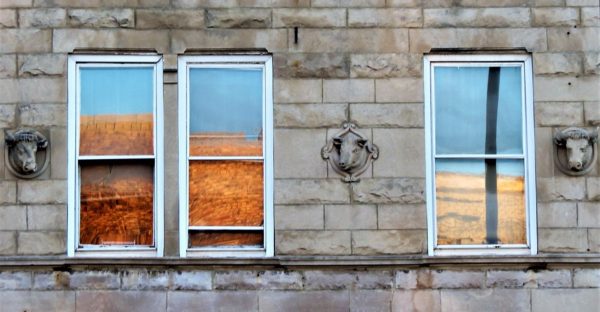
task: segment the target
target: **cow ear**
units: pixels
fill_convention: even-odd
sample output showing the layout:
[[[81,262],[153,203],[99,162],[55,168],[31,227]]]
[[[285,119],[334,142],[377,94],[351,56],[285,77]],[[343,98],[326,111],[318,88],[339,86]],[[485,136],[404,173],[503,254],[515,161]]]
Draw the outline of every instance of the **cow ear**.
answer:
[[[334,137],[333,140],[333,144],[336,146],[340,146],[342,143],[342,138],[340,137]]]
[[[368,140],[366,139],[358,139],[357,142],[358,146],[362,148],[366,145],[367,145]]]
[[[15,138],[13,133],[9,132],[6,132],[5,135],[6,135],[5,140],[8,146],[13,146],[16,142],[16,138]]]
[[[46,138],[40,133],[36,131],[35,134],[37,143],[37,147],[42,149],[47,147],[48,146],[48,142]]]

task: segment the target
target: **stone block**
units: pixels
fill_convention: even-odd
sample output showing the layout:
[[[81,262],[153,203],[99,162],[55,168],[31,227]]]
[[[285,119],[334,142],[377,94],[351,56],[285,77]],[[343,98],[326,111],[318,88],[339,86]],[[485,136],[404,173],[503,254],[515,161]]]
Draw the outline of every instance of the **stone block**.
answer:
[[[267,9],[251,9],[247,8],[239,9],[233,8],[235,9],[218,10],[220,9],[211,9],[206,11],[206,26],[209,28],[270,28],[272,23],[271,16],[271,10]]]
[[[80,271],[71,273],[69,280],[70,280],[70,287],[74,289],[83,290],[98,290],[117,289],[121,286],[121,282],[119,273],[107,271]]]
[[[452,7],[456,6],[471,7],[513,7],[524,6],[528,5],[529,1],[527,0],[429,0],[423,2],[424,7]]]
[[[562,177],[558,178],[537,178],[537,189],[538,200],[542,202],[553,201],[576,200],[581,200],[585,198],[586,192],[585,180],[580,178],[570,177]]]
[[[416,270],[404,270],[400,271],[396,271],[395,274],[394,285],[395,283],[395,288],[400,289],[416,289],[417,287],[417,281],[418,271]]]
[[[441,306],[440,291],[436,290],[402,290],[393,292],[392,307],[391,311],[396,312],[402,312],[406,311],[417,312],[423,311],[432,312],[441,312]]]
[[[0,203],[5,204],[16,203],[17,186],[15,181],[0,181],[0,194],[3,194],[0,198]]]
[[[535,0],[534,3],[534,5],[539,7],[554,6],[564,6],[565,4],[565,0]]]
[[[130,290],[163,290],[167,289],[170,285],[170,275],[168,271],[160,271],[138,270],[127,270],[121,274],[121,289]]]
[[[568,229],[556,229],[540,228],[538,231],[538,245],[539,251],[543,253],[546,252],[550,253],[555,252],[586,252],[588,247],[587,236],[587,231],[584,229],[578,229],[574,228]]]
[[[486,272],[486,288],[525,288],[533,287],[536,282],[532,280],[533,271],[525,271],[521,270],[517,271],[511,270],[491,270]]]
[[[544,177],[546,178],[554,176],[554,167],[555,165],[553,159],[554,150],[553,135],[553,129],[549,127],[539,127],[535,129],[535,153],[536,173],[537,177]]]
[[[347,110],[348,108],[346,104],[286,104],[282,105],[276,105],[274,111],[275,127],[306,128],[334,127],[341,125],[343,121],[347,120]],[[294,142],[290,142],[290,144],[297,144]]]
[[[19,23],[21,28],[45,28],[64,27],[66,24],[67,17],[65,9],[50,8],[48,9],[33,9],[19,10]]]
[[[215,8],[238,7],[264,7],[268,8],[273,7],[310,7],[310,0],[231,0],[227,1],[219,0],[173,0],[171,2],[173,7],[190,8]]]
[[[298,289],[302,288],[302,276],[299,272],[276,271],[216,271],[214,278],[214,288],[221,290],[243,290],[266,289],[274,290],[281,289],[281,290]]]
[[[23,255],[49,255],[64,254],[66,251],[66,232],[64,231],[37,231],[19,232],[17,240],[18,244],[18,254]]]
[[[581,7],[590,6],[598,6],[598,3],[594,0],[566,0],[566,6],[583,6]]]
[[[424,27],[529,27],[531,21],[529,8],[483,8],[479,9],[459,8],[438,8],[434,9],[423,9]]]
[[[532,10],[533,21],[532,24],[534,26],[545,26],[549,27],[562,26],[573,26],[579,24],[579,10],[575,8],[536,8]]]
[[[549,74],[553,75],[562,74],[578,74],[582,72],[581,62],[581,56],[576,53],[535,53],[533,56],[534,71],[536,75],[542,75]]]
[[[49,52],[52,47],[52,34],[50,30],[30,29],[3,29],[0,33],[0,40],[3,44],[0,47],[0,53],[32,53]]]
[[[0,8],[14,8],[31,7],[33,1],[31,0],[6,0],[1,2],[0,3]]]
[[[308,130],[294,129],[277,129],[275,132],[275,142],[277,142],[275,146],[275,178],[327,178],[327,162],[323,161],[320,156],[320,152],[325,143],[326,130],[322,130],[312,129]]]
[[[586,123],[586,125],[591,126],[600,126],[600,101],[595,101],[597,102],[585,102],[584,105],[584,111]],[[596,192],[596,194],[600,194],[600,190],[599,192]]]
[[[531,311],[530,296],[529,290],[521,289],[482,289],[456,290],[441,290],[441,302],[443,303],[444,311],[452,312],[483,311],[487,311],[491,307],[498,307],[498,311]]]
[[[320,270],[308,270],[304,272],[304,288],[310,290],[336,290],[353,289],[357,282],[357,276],[349,271],[331,270],[326,271]]]
[[[4,92],[4,97],[0,99],[0,103],[15,103],[19,102],[28,104],[35,103],[62,103],[66,102],[66,79],[46,78],[31,78],[29,79],[6,79],[0,80],[0,91]]]
[[[351,253],[351,236],[349,231],[281,231],[276,231],[276,254],[285,255],[283,254],[302,255],[347,255]]]
[[[276,290],[297,290],[302,289],[303,285],[303,277],[300,272],[286,271],[280,271],[268,270],[263,272],[259,272],[258,277],[258,284],[261,289]]]
[[[377,229],[377,211],[376,206],[366,205],[325,205],[325,229],[332,229],[342,230],[353,229]]]
[[[348,57],[342,54],[336,53],[276,53],[274,56],[274,76],[278,78],[344,78],[349,76],[349,64]]]
[[[587,177],[586,182],[588,194],[587,198],[590,200],[596,201],[600,201],[600,177]]]
[[[355,287],[357,289],[392,289],[394,284],[394,276],[393,272],[385,270],[372,270],[370,271],[362,271],[356,272],[357,279]]]
[[[175,290],[208,290],[212,289],[212,271],[197,271],[181,271],[171,272],[170,276],[171,280],[171,288]]]
[[[43,204],[58,204],[66,202],[66,181],[62,180],[22,180],[18,182],[18,199],[20,203]]]
[[[167,30],[144,30],[122,29],[54,29],[53,36],[52,48],[54,52],[59,53],[71,52],[74,48],[96,48],[100,47],[105,48],[134,49],[144,49],[148,48],[155,49],[161,53],[169,51],[169,36]],[[178,33],[174,33],[172,41],[176,39]]]
[[[294,43],[294,36],[289,36],[289,46],[291,51],[296,52],[317,52],[340,53],[399,53],[408,51],[408,29],[308,29],[304,28],[298,30],[298,43]]]
[[[272,291],[270,292],[261,292],[259,295],[259,304],[261,311],[269,312],[280,311],[347,311],[350,301],[349,293],[346,291],[312,291],[296,292]]]
[[[273,28],[280,28],[300,27],[304,28],[321,28],[342,27],[346,26],[346,9],[273,9]]]
[[[63,312],[75,311],[75,292],[69,291],[2,291],[0,294],[0,302],[2,302],[2,309],[6,311],[65,311]]]
[[[51,7],[55,6],[80,8],[81,7],[91,8],[124,7],[166,7],[170,4],[168,0],[88,0],[84,1],[76,0],[34,0],[34,6],[39,7]]]
[[[0,55],[0,78],[12,78],[16,76],[16,67],[17,69],[16,60],[16,55],[4,54],[6,55]]]
[[[62,54],[33,54],[29,55],[20,55],[18,61],[18,72],[20,77],[39,76],[64,76],[66,72],[66,55]]]
[[[578,227],[587,227],[600,228],[600,202],[596,201],[597,202],[580,202],[577,204],[578,210]]]
[[[600,74],[600,53],[596,52],[586,52],[584,55],[583,63],[584,67],[584,74],[592,75],[595,74]]]
[[[387,102],[412,103],[418,103],[423,101],[423,80],[419,78],[397,78],[393,79],[379,79],[375,81],[376,96],[376,100],[378,103]]]
[[[25,206],[0,206],[0,230],[25,230],[27,227],[27,215]]]
[[[86,9],[71,9],[68,13],[68,20],[69,26],[74,27],[106,28],[133,28],[135,25],[134,10],[130,9],[104,9],[100,10]]]
[[[599,253],[600,251],[600,229],[588,229],[588,245],[589,251],[595,253]]]
[[[458,289],[469,288],[482,288],[485,283],[485,271],[463,271],[441,270],[422,270],[418,272],[418,280],[417,280],[419,288],[431,288],[435,289],[446,288],[454,288]]]
[[[583,26],[587,26],[596,27],[600,25],[600,11],[597,6],[595,7],[585,7],[581,8],[581,23]]]
[[[553,228],[560,227],[564,227],[568,228],[577,226],[577,212],[576,203],[572,202],[554,202],[550,203],[538,203],[537,209],[538,219],[538,227],[548,227]]]
[[[200,292],[180,291],[168,292],[167,311],[173,312],[186,311],[205,311],[209,312],[226,311],[259,311],[258,300],[258,296],[257,292],[239,291]]]
[[[529,51],[535,52],[546,51],[547,47],[546,32],[546,28],[501,28],[493,29],[471,28],[456,28],[434,29],[425,28],[427,29],[410,29],[410,51],[417,53],[427,52],[434,48],[487,48],[491,47],[504,48],[524,47]]]
[[[584,115],[582,102],[536,102],[535,111],[536,124],[539,126],[581,126],[584,124],[583,119]]]
[[[386,0],[386,5],[390,7],[417,7],[421,6],[421,0]]]
[[[16,254],[17,250],[16,232],[12,231],[0,231],[0,255],[4,256],[7,255],[12,255]]]
[[[370,79],[337,79],[333,80],[323,80],[323,102],[374,102],[375,98],[375,89],[374,80]]]
[[[422,54],[396,53],[393,54],[352,54],[350,60],[350,77],[355,78],[386,78],[418,76],[422,75]]]
[[[68,289],[70,286],[70,273],[61,271],[47,272],[44,271],[40,272],[38,271],[33,273],[33,289],[40,290],[59,290]]]
[[[324,229],[324,210],[322,205],[279,205],[275,207],[275,227],[279,230],[293,230],[314,229],[312,230]]]
[[[0,28],[12,28],[17,27],[17,11],[12,9],[0,9]],[[0,59],[1,61],[1,56]]]
[[[421,27],[423,24],[423,17],[420,9],[410,9],[406,8],[400,9],[379,9],[368,8],[364,9],[348,9],[348,26],[351,27]]]
[[[0,290],[4,291],[9,290],[18,290],[27,289],[31,288],[32,284],[32,276],[31,272],[22,272],[8,271],[0,272]]]
[[[423,127],[423,104],[350,104],[350,119],[355,121],[360,125],[364,127],[400,127],[402,128]]]
[[[16,106],[14,105],[0,105],[0,127],[4,128],[8,128],[12,127],[15,123],[15,117],[16,109],[15,111]],[[4,160],[1,157],[0,160]]]
[[[570,311],[587,312],[596,312],[598,307],[598,299],[600,296],[600,289],[546,289],[542,290],[532,290],[531,297],[531,311],[536,312]]]
[[[535,280],[538,288],[568,288],[572,287],[572,281],[571,270],[546,270],[535,272]]]
[[[600,288],[600,269],[587,269],[584,268],[580,269],[575,269],[573,277],[573,286],[576,288]]]
[[[275,103],[309,103],[322,102],[322,80],[318,79],[296,79],[292,80],[282,79],[278,79],[274,81],[274,99]]]
[[[63,128],[52,128],[50,132],[51,151],[50,149],[51,162],[50,166],[51,176],[52,179],[67,179],[67,141],[66,143],[67,137],[66,130]]]
[[[62,104],[52,105],[54,104],[24,104],[18,106],[20,125],[37,127],[42,126],[60,126],[65,127],[67,123],[66,121],[67,109],[66,105]]]
[[[311,0],[311,7],[381,7],[385,6],[385,0]]]
[[[568,28],[548,28],[548,49],[552,51],[596,51],[600,50],[600,40],[596,40],[600,35],[600,28],[589,27],[585,28]]]
[[[136,10],[136,28],[170,28],[204,28],[205,23],[204,20],[204,10],[194,10],[190,9],[184,10],[145,9]]]
[[[373,129],[373,140],[380,148],[379,158],[373,164],[373,173],[375,178],[382,177],[386,178],[397,177],[424,177],[425,173],[424,140],[424,131],[420,129]]]
[[[343,183],[338,179],[313,179],[309,180],[291,179],[279,179],[275,181],[275,204],[308,204],[349,203],[350,199],[350,193],[347,184]]]
[[[380,230],[376,231],[352,231],[352,253],[355,255],[367,255],[390,254],[419,254],[424,252],[426,241],[426,231],[422,230]]]
[[[378,229],[426,229],[426,207],[422,204],[410,204],[406,205],[396,204],[383,204],[378,206]]]
[[[352,186],[352,199],[357,202],[362,203],[391,203],[416,204],[424,202],[424,187],[425,189],[424,179],[414,178],[396,178],[392,179],[362,179],[360,183]]]
[[[391,308],[392,292],[383,290],[357,290],[350,293],[350,311],[390,311]]]
[[[167,306],[167,293],[158,291],[79,291],[77,294],[77,303],[78,311],[129,311],[134,312],[136,311],[143,312],[164,311]]]

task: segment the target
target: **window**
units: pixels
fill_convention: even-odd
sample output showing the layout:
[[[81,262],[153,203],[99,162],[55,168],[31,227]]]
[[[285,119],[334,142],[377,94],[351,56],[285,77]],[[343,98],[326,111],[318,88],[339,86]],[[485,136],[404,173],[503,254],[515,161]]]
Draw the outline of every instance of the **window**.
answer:
[[[512,55],[427,55],[424,60],[425,76],[425,89],[427,200],[430,255],[509,254],[536,254],[536,242],[535,183],[532,82],[531,57],[525,54]]]
[[[180,229],[180,252],[182,257],[191,256],[220,257],[224,256],[257,257],[273,255],[273,197],[272,88],[272,66],[271,55],[261,52],[241,55],[180,55],[178,62],[179,133]]]
[[[68,256],[163,256],[163,200],[162,155],[163,151],[162,124],[162,56],[152,53],[131,55],[107,55],[73,54],[68,59],[68,233]]]

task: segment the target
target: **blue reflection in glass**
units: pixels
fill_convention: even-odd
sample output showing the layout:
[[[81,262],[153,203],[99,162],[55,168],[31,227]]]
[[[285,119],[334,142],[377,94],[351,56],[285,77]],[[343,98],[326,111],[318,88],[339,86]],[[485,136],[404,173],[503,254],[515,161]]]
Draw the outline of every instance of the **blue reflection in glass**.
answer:
[[[483,176],[485,173],[485,163],[483,159],[437,159],[435,163],[435,169],[436,173],[454,173],[458,174],[479,175]],[[524,176],[524,165],[523,160],[503,159],[496,159],[496,171],[498,176]]]

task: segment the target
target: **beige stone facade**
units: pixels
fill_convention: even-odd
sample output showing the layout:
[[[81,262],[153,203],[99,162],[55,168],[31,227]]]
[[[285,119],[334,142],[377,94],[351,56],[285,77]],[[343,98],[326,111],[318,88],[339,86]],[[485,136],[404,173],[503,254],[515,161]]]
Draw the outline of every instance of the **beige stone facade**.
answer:
[[[3,130],[0,135],[0,310],[113,311],[184,311],[189,310],[268,311],[597,311],[600,301],[600,165],[582,177],[567,177],[554,166],[552,138],[555,130],[573,126],[590,128],[600,126],[600,10],[598,0],[128,0],[0,0],[0,130],[29,126],[49,133],[51,162],[47,171],[34,180],[17,179],[5,167]],[[263,48],[273,53],[274,109],[274,185],[275,257],[267,259],[179,259],[178,180],[177,139],[165,140],[164,240],[165,256],[154,260],[76,259],[67,257],[67,57],[75,48],[153,49],[164,56],[164,105],[165,137],[177,138],[177,55],[188,49]],[[525,48],[532,55],[535,116],[535,157],[537,176],[538,256],[501,257],[428,257],[427,247],[423,56],[434,48],[501,49]],[[379,157],[357,183],[345,184],[320,156],[320,150],[346,120],[354,121],[380,149]]]

